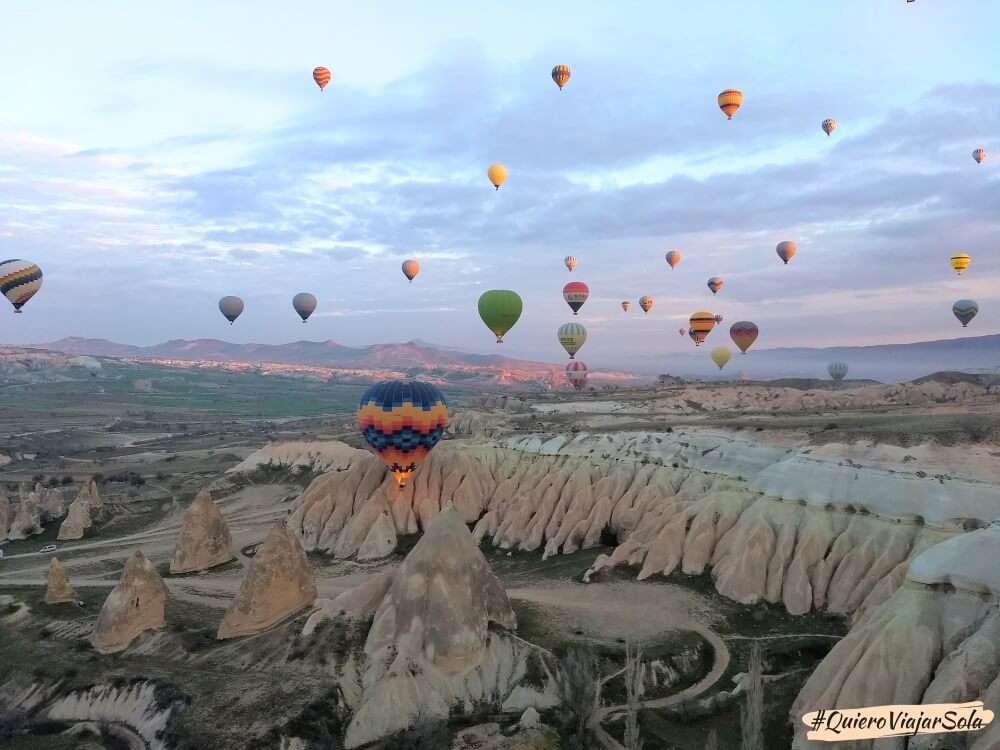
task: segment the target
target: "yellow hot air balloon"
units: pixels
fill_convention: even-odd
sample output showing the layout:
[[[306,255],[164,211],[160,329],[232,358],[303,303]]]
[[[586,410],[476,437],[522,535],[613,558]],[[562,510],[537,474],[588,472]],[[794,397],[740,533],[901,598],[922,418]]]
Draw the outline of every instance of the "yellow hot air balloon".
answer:
[[[970,266],[972,258],[968,254],[962,252],[951,255],[950,259],[950,264],[959,276]]]
[[[710,355],[713,361],[721,371],[731,358],[731,351],[725,346],[714,347]]]
[[[715,317],[712,312],[704,311],[700,311],[692,314],[689,319],[690,326],[689,333],[691,337],[695,342],[696,346],[700,346],[716,324]]]
[[[639,305],[645,314],[653,307],[655,301],[651,296],[645,295],[647,296],[642,296],[639,300]]]
[[[554,82],[555,82],[561,91],[571,77],[571,71],[569,66],[564,64],[555,65],[551,72],[551,76]]]
[[[498,191],[502,184],[507,180],[507,169],[502,164],[494,163],[488,168],[487,173],[489,179]]]
[[[736,111],[739,109],[743,101],[743,94],[739,90],[733,89],[727,89],[718,94],[718,106],[727,117],[727,119],[731,120]]]
[[[833,131],[837,128],[838,124],[836,120],[832,118],[828,118],[823,121],[821,126],[824,132],[829,136],[831,135]]]

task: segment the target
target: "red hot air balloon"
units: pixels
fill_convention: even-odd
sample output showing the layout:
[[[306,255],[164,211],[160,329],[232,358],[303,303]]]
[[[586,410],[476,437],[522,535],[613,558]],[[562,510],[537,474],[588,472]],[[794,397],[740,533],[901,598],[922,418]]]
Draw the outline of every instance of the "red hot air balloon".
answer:
[[[563,289],[563,295],[566,302],[573,311],[574,315],[577,315],[579,310],[586,301],[589,295],[589,289],[585,283],[573,281],[566,284]]]
[[[313,69],[313,77],[316,84],[322,91],[329,83],[331,79],[331,72],[327,67],[319,66]]]
[[[588,373],[588,368],[583,362],[576,360],[568,363],[565,369],[566,378],[573,386],[577,390],[581,390],[586,384]]]
[[[753,322],[747,321],[739,321],[732,324],[730,328],[730,335],[734,343],[741,351],[744,354],[756,340],[759,334],[759,329]]]

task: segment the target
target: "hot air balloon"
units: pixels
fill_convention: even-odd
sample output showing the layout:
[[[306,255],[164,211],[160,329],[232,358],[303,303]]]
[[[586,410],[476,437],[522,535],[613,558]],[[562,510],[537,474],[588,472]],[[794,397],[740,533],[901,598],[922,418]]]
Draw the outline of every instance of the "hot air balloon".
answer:
[[[357,425],[366,442],[392,473],[400,488],[405,486],[409,478],[441,438],[448,421],[448,408],[442,393],[434,385],[414,380],[382,381],[370,387],[361,398],[357,414]]]
[[[720,108],[727,117],[727,119],[731,120],[736,111],[740,108],[743,100],[743,94],[739,90],[733,89],[727,89],[718,94],[718,104]]]
[[[322,91],[327,86],[331,79],[331,73],[329,69],[323,66],[319,66],[313,69],[313,77],[315,82]]]
[[[693,328],[689,328],[687,332],[689,337],[695,342],[696,346],[700,345],[700,341],[698,339],[698,335]]]
[[[679,329],[679,333],[681,337],[683,337],[688,334],[688,329],[684,329],[683,327]]]
[[[848,365],[843,362],[831,362],[826,369],[833,380],[839,382],[845,378],[848,372]]]
[[[410,282],[420,273],[420,265],[418,261],[410,259],[404,261],[401,268],[404,275]]]
[[[553,67],[551,74],[552,79],[556,83],[561,91],[571,77],[571,71],[569,66],[564,64],[560,64]]]
[[[710,354],[711,358],[721,371],[731,358],[731,352],[728,347],[720,346],[713,349]]]
[[[582,325],[575,323],[566,323],[558,329],[558,338],[560,343],[568,353],[572,360],[576,352],[584,345],[587,335],[586,329]]]
[[[623,310],[623,311],[627,312],[630,310],[631,306],[631,302],[626,300],[627,301],[622,301],[621,306]]]
[[[823,130],[828,136],[837,128],[838,124],[836,120],[832,118],[828,118],[823,121],[821,126]]]
[[[951,255],[949,263],[959,276],[971,265],[971,256],[962,252]]]
[[[18,259],[9,259],[0,262],[0,291],[13,305],[15,313],[22,313],[22,307],[41,289],[43,276],[41,269],[34,262]]]
[[[747,321],[739,321],[732,324],[730,328],[730,337],[743,354],[749,349],[759,336],[759,329],[753,322]]]
[[[957,319],[961,322],[963,327],[967,327],[968,323],[976,316],[979,310],[978,305],[974,300],[964,299],[955,302],[953,306],[953,313]]]
[[[571,273],[577,265],[577,259],[573,256],[566,256],[564,260],[564,264]]]
[[[502,343],[504,335],[512,328],[519,318],[523,309],[523,303],[518,294],[509,290],[490,290],[481,295],[478,302],[478,309],[480,316],[489,329],[496,335],[497,343]]]
[[[973,159],[978,163],[982,163],[986,158],[987,155],[985,150],[982,148],[977,148],[972,154]]]
[[[244,309],[244,304],[241,298],[234,296],[226,296],[221,298],[218,304],[220,311],[229,322],[233,324],[237,318],[241,315]]]
[[[317,307],[317,300],[315,296],[309,293],[304,292],[300,292],[293,297],[292,304],[294,309],[302,319],[304,324]]]
[[[498,191],[507,178],[507,169],[502,164],[494,163],[488,169],[487,174],[490,181]]]
[[[651,296],[645,295],[647,296],[642,296],[639,300],[639,305],[645,314],[653,307],[655,301]]]
[[[563,291],[564,299],[572,310],[574,315],[577,315],[579,310],[586,301],[589,295],[589,288],[582,282],[569,282],[564,286]]]
[[[780,259],[782,259],[786,265],[792,257],[794,257],[797,251],[797,246],[795,242],[791,241],[782,241],[777,244],[776,248],[776,252]]]
[[[671,250],[665,254],[665,259],[668,265],[673,269],[681,262],[683,256],[681,252],[677,250]]]
[[[573,386],[577,390],[581,390],[586,384],[588,373],[588,368],[582,361],[573,361],[568,363],[565,369],[566,378]]]
[[[708,287],[715,295],[722,287],[724,282],[722,278],[716,276],[710,278],[707,282]]]
[[[715,325],[714,313],[705,311],[700,311],[692,314],[689,320],[693,338],[697,346],[701,344]]]
[[[714,317],[716,324],[721,324],[723,321],[723,316],[720,314],[716,314]]]

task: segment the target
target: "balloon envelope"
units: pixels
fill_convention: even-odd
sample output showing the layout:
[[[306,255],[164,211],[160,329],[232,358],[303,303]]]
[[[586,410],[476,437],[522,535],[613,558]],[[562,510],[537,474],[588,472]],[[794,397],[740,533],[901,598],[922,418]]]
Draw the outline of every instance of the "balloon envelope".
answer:
[[[652,297],[647,295],[648,296],[642,296],[639,300],[639,305],[645,314],[653,307],[655,301]]]
[[[568,363],[565,369],[565,373],[568,381],[578,390],[582,389],[586,383],[588,375],[588,369],[585,363],[578,361],[573,361]]]
[[[786,265],[792,257],[797,253],[797,246],[795,242],[791,241],[782,241],[777,244],[776,249],[777,256],[778,255]]]
[[[978,305],[974,300],[967,299],[963,299],[955,302],[953,306],[953,313],[957,319],[961,322],[963,327],[966,327],[971,320],[976,316],[979,310]]]
[[[294,309],[302,319],[303,323],[307,320],[317,307],[317,300],[315,296],[309,293],[304,292],[300,292],[293,297],[292,304]]]
[[[361,398],[357,414],[357,425],[366,442],[388,468],[401,488],[441,438],[448,421],[448,409],[443,395],[434,385],[414,380],[382,381],[370,387]]]
[[[564,87],[571,77],[571,71],[569,66],[564,64],[560,64],[553,67],[551,74],[552,79],[556,83],[560,90]]]
[[[402,272],[410,282],[420,273],[420,265],[418,261],[412,259],[408,259],[402,263]]]
[[[731,351],[726,346],[720,346],[713,349],[710,354],[712,360],[718,367],[721,371],[731,358]]]
[[[700,311],[692,314],[689,319],[690,329],[693,332],[692,337],[698,347],[701,344],[715,325],[714,313],[705,311]]]
[[[739,321],[732,324],[730,328],[730,336],[734,343],[740,350],[744,354],[756,340],[759,334],[759,329],[753,322],[747,321]]]
[[[739,90],[733,89],[726,89],[719,94],[717,99],[719,107],[727,117],[727,119],[732,119],[733,115],[740,107],[743,101],[743,94]]]
[[[313,69],[313,77],[315,82],[321,90],[325,89],[331,79],[331,73],[329,69],[323,66],[319,66]]]
[[[707,285],[714,295],[722,288],[724,282],[722,278],[715,276],[717,277],[712,277],[707,281]]]
[[[565,256],[564,263],[568,270],[572,272],[575,268],[577,264],[577,259],[573,256]]]
[[[971,256],[965,253],[956,253],[951,256],[949,261],[952,268],[953,268],[959,276],[971,265]]]
[[[510,290],[490,290],[481,295],[478,302],[478,310],[481,318],[490,330],[496,335],[497,343],[502,343],[503,337],[514,325],[522,314],[523,304],[519,295]]]
[[[563,289],[563,296],[575,316],[586,301],[589,295],[589,289],[585,283],[581,282],[568,282]]]
[[[822,123],[822,128],[825,133],[829,136],[836,129],[838,124],[836,120],[832,118],[827,118]]]
[[[488,178],[497,190],[505,181],[507,177],[507,169],[502,164],[496,163],[490,166],[487,171]]]
[[[0,262],[0,291],[14,307],[15,312],[20,313],[22,308],[40,289],[42,285],[43,274],[39,266],[30,261],[19,259],[10,259]]]
[[[621,306],[623,310],[623,311],[627,312],[630,310],[631,306],[631,302],[629,301],[622,301]]]
[[[828,372],[832,379],[839,382],[845,378],[848,372],[848,365],[843,362],[831,362],[827,368]]]
[[[557,335],[560,343],[572,359],[586,341],[587,335],[586,329],[581,325],[577,323],[568,323],[561,326],[558,330]]]
[[[241,315],[244,309],[244,304],[241,298],[234,296],[226,296],[221,298],[218,304],[220,311],[231,324]]]
[[[683,256],[681,252],[676,250],[671,250],[665,254],[665,259],[667,263],[672,269],[676,267],[681,261]]]
[[[977,163],[981,163],[985,160],[986,156],[986,151],[981,148],[977,148],[972,155],[974,159]]]

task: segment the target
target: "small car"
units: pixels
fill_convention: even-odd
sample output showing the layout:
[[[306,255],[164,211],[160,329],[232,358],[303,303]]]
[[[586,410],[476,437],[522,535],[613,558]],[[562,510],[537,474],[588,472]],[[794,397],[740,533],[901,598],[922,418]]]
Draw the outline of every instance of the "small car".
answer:
[[[44,554],[54,552],[57,550],[57,545],[50,544],[41,548],[39,552],[40,554]]]

